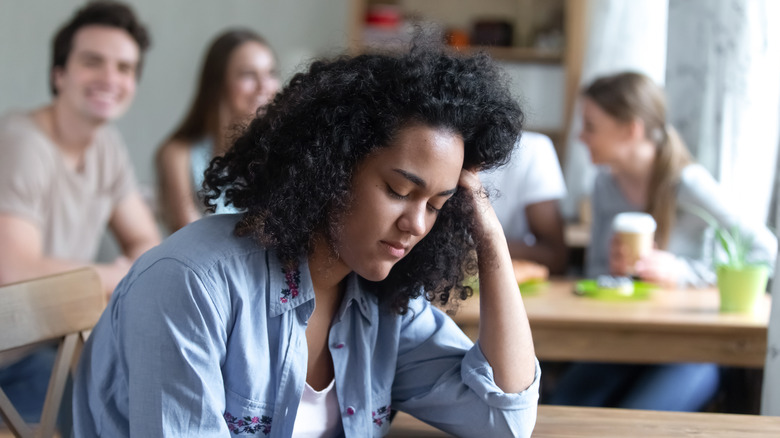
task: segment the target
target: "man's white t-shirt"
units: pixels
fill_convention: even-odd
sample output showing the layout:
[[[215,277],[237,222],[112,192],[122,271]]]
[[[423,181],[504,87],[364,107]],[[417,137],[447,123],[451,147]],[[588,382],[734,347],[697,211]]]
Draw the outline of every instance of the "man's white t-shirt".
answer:
[[[510,162],[502,167],[481,173],[480,177],[486,189],[490,191],[492,205],[503,228],[507,239],[515,241],[520,240],[532,245],[535,240],[529,228],[525,210],[528,205],[548,201],[562,199],[567,193],[561,169],[552,141],[545,135],[533,132],[523,132],[519,145],[513,154]]]

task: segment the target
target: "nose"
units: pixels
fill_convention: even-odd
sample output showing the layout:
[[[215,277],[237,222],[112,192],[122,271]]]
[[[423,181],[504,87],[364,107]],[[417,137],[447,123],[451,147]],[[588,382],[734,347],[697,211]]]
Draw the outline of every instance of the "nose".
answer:
[[[413,203],[415,204],[410,204],[398,220],[398,228],[402,231],[407,232],[414,236],[421,236],[425,234],[426,230],[426,207],[425,203]]]
[[[102,82],[107,85],[112,85],[118,82],[121,74],[117,68],[109,65],[105,65],[101,68],[99,77]]]

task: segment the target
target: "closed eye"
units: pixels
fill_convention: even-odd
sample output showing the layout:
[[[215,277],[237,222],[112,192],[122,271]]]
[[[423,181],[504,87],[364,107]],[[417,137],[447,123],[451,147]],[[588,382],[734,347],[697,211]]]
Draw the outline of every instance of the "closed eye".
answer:
[[[403,200],[408,198],[408,195],[402,195],[393,190],[391,186],[387,183],[386,188],[387,192],[389,196],[395,199]]]
[[[402,195],[397,192],[388,184],[386,184],[386,192],[391,198],[401,200],[405,200],[409,198],[409,195]],[[440,208],[437,208],[430,204],[426,204],[426,209],[430,212],[434,214],[438,215],[441,210]]]

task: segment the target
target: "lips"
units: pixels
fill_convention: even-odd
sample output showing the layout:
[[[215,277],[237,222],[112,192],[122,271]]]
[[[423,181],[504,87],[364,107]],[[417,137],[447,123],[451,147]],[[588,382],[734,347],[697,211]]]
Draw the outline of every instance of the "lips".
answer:
[[[400,242],[386,241],[381,241],[381,242],[390,255],[394,257],[399,258],[403,257],[407,251],[408,245],[404,244]]]

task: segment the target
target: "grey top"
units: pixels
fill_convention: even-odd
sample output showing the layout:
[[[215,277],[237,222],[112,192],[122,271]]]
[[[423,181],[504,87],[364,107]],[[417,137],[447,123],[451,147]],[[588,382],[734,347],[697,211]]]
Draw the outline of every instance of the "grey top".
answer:
[[[677,195],[678,207],[667,250],[676,255],[684,267],[679,279],[680,286],[703,287],[716,284],[713,253],[716,249],[713,231],[704,220],[685,207],[690,204],[706,211],[719,222],[720,226],[729,229],[736,225],[754,241],[748,258],[752,261],[765,261],[770,266],[774,266],[777,249],[777,240],[773,233],[758,221],[750,221],[739,218],[724,199],[720,186],[703,166],[692,163],[683,169]],[[591,277],[609,273],[609,244],[612,235],[611,224],[615,215],[622,212],[642,210],[627,200],[619,189],[609,169],[600,169],[595,180],[592,199],[593,219],[591,230],[591,243],[586,254],[586,276]]]

